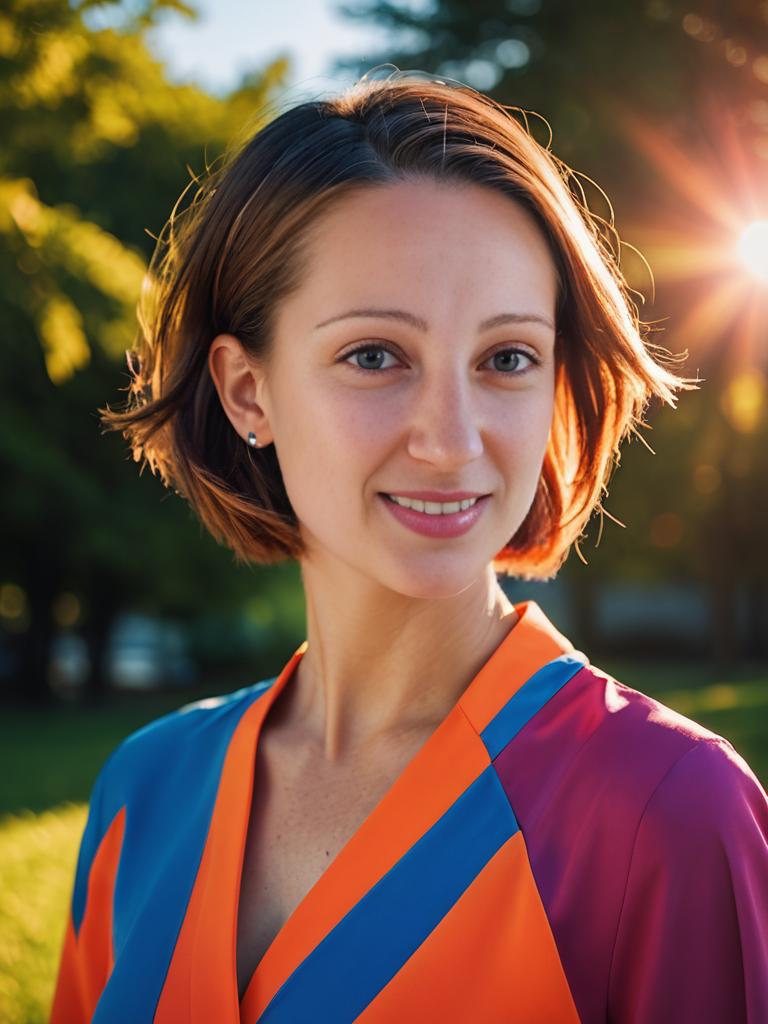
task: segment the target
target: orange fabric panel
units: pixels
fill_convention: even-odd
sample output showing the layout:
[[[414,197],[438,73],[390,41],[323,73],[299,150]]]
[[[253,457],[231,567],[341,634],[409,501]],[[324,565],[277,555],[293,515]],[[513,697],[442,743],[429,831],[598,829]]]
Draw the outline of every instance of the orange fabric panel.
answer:
[[[424,942],[356,1020],[360,1024],[385,1024],[402,1018],[403,1007],[407,1007],[415,1020],[436,1021],[446,1024],[481,1021],[485,1024],[509,1024],[509,1007],[515,1006],[519,1021],[540,1021],[549,1024],[579,1024],[579,1019],[530,867],[522,833],[518,831],[501,847]]]
[[[79,934],[75,935],[70,902],[70,908],[50,1017],[50,1024],[83,1024],[90,1021],[113,967],[114,957],[112,933],[114,887],[125,828],[125,808],[120,809],[106,832],[95,855],[88,880],[86,907]]]
[[[154,1019],[154,1024],[178,1024],[182,1021],[192,1024],[240,1024],[240,1014],[236,970],[236,940],[238,897],[252,797],[257,738],[260,726],[272,702],[306,648],[305,641],[291,657],[272,687],[244,713],[233,735],[223,763],[214,809],[198,872]]]
[[[154,1019],[154,1024],[177,1024],[181,1021],[198,1024],[238,1024],[240,1016],[236,977],[232,970],[236,937],[236,893],[246,837],[253,776],[254,732],[265,713],[265,702],[261,700],[255,702],[244,714],[233,736],[225,758],[209,831],[195,883]]]

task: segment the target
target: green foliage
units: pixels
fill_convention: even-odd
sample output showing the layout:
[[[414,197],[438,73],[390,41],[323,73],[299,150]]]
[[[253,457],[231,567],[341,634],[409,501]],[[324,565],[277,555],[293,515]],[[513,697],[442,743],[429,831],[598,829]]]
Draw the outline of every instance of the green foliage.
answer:
[[[0,171],[0,376],[0,470],[4,483],[4,529],[0,535],[1,584],[13,581],[28,595],[29,650],[47,643],[52,602],[62,590],[77,593],[86,626],[96,608],[105,619],[138,602],[158,614],[193,613],[209,607],[214,593],[220,612],[232,611],[270,577],[234,566],[233,557],[204,533],[186,506],[149,476],[141,478],[122,439],[101,433],[97,407],[120,405],[128,378],[124,359],[137,331],[136,309],[149,256],[176,200],[188,184],[221,156],[232,140],[267,117],[268,104],[289,70],[284,58],[248,76],[229,97],[217,98],[194,86],[172,84],[146,44],[144,34],[166,8],[194,18],[196,10],[180,2],[152,2],[124,4],[120,28],[91,29],[84,18],[91,3],[70,4],[65,0],[12,0],[0,15],[0,117],[4,126]]]

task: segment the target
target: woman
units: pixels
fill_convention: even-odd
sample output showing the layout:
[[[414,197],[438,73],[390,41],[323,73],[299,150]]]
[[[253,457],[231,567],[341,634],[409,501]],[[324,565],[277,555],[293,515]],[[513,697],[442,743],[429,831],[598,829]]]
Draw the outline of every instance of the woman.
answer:
[[[139,348],[131,357],[133,403],[103,416],[244,563],[298,559],[307,600],[307,636],[277,677],[169,714],[128,737],[108,758],[96,780],[79,857],[51,1021],[272,1022],[327,1021],[728,1022],[768,1020],[768,797],[730,742],[594,668],[533,602],[509,603],[496,573],[539,579],[554,577],[599,501],[621,443],[653,397],[674,406],[676,390],[696,386],[662,363],[662,350],[650,345],[599,221],[574,197],[568,170],[502,107],[467,87],[400,73],[382,81],[366,77],[341,96],[288,109],[259,131],[203,185],[180,228],[173,218],[165,254],[153,260]]]

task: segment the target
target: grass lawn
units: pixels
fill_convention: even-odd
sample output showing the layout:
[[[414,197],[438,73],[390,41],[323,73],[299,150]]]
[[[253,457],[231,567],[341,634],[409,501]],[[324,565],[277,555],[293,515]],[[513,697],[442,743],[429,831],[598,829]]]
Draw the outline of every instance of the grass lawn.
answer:
[[[70,707],[48,712],[4,711],[0,719],[0,748],[3,752],[4,769],[0,774],[0,1019],[7,1024],[43,1024],[47,1022],[71,893],[77,852],[84,825],[90,789],[100,766],[121,739],[142,725],[190,701],[219,691],[209,689],[148,695],[122,695],[105,709],[88,711]],[[643,666],[606,660],[595,663],[623,683],[652,696],[731,741],[764,785],[768,787],[768,667],[742,669],[727,678],[718,677],[710,666],[666,663]]]

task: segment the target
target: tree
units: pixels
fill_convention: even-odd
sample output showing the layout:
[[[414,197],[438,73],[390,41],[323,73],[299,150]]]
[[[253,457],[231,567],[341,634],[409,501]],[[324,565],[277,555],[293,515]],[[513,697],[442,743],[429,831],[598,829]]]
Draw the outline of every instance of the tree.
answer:
[[[222,154],[228,142],[248,124],[256,126],[289,68],[284,58],[249,76],[228,98],[214,98],[195,86],[170,84],[160,63],[150,54],[143,35],[164,7],[192,17],[195,10],[180,2],[134,4],[121,28],[94,30],[85,21],[90,2],[71,4],[64,0],[12,0],[0,17],[0,114],[5,130],[0,164],[0,328],[4,340],[0,352],[0,466],[4,487],[0,585],[14,583],[27,597],[17,634],[22,662],[18,683],[26,697],[40,701],[49,697],[47,674],[57,594],[73,590],[80,598],[93,667],[87,690],[97,695],[103,682],[102,661],[106,638],[117,612],[136,603],[156,613],[190,614],[215,602],[221,608],[233,608],[254,585],[253,574],[234,568],[232,557],[202,533],[185,504],[162,501],[159,481],[139,475],[121,438],[102,435],[97,408],[122,399],[119,389],[128,383],[124,354],[134,341],[138,293],[154,242],[184,186]]]

